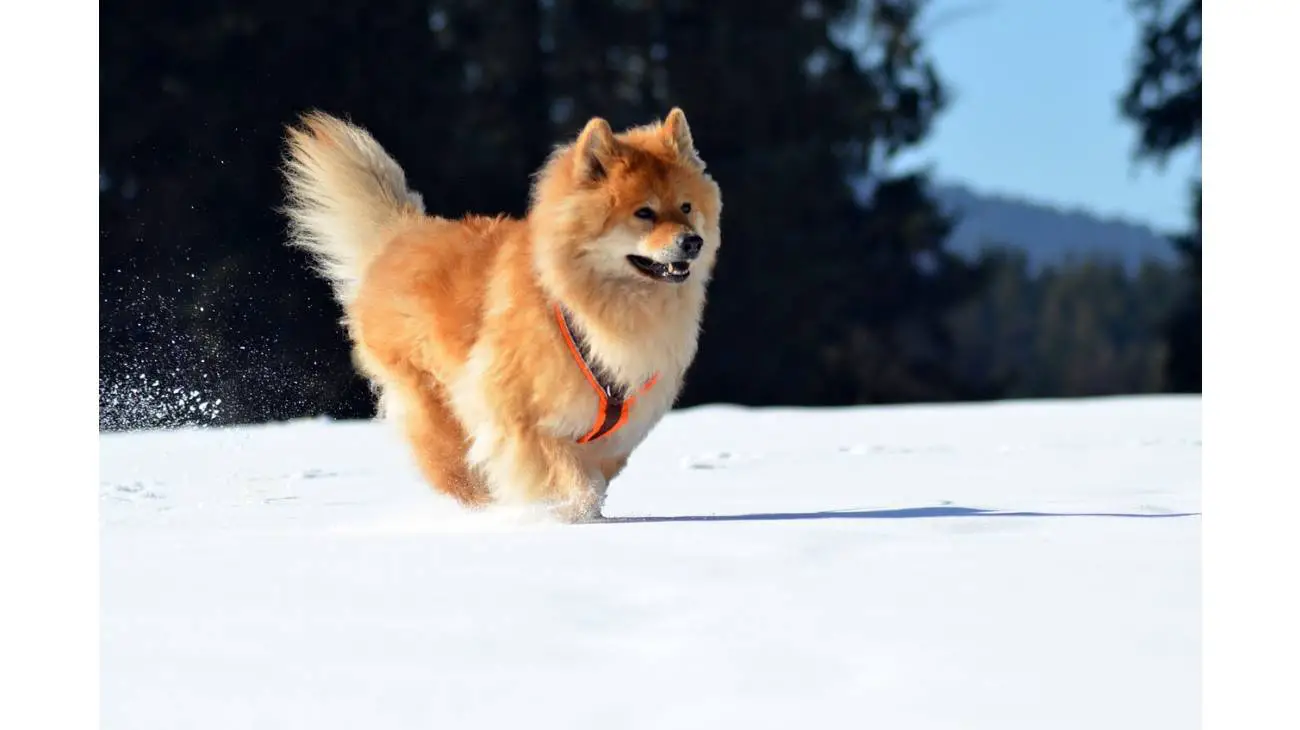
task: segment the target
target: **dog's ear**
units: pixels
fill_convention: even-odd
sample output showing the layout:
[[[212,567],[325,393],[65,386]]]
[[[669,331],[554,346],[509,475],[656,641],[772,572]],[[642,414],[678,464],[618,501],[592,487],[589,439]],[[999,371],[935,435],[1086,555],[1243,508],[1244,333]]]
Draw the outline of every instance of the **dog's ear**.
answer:
[[[676,151],[680,159],[703,170],[705,165],[695,148],[692,135],[684,112],[678,107],[674,107],[669,112],[662,126],[665,137]]]
[[[575,144],[575,174],[580,182],[588,182],[603,179],[608,173],[608,169],[617,152],[617,141],[608,122],[603,118],[595,117],[588,122],[580,134]]]

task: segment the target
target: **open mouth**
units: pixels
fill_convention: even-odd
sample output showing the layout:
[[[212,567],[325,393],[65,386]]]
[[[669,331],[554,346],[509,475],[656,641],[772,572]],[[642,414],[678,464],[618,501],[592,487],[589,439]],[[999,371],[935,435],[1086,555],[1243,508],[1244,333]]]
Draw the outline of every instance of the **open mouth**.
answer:
[[[686,280],[690,274],[690,261],[674,261],[666,264],[657,262],[645,257],[634,255],[628,255],[628,260],[637,271],[651,279],[673,283],[679,283]]]

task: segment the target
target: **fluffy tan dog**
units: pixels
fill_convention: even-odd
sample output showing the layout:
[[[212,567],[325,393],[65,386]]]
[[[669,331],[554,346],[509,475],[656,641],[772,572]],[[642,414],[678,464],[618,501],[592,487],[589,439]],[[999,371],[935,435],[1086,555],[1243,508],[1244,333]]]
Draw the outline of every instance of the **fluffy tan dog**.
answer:
[[[426,214],[420,196],[407,188],[403,170],[365,130],[321,113],[308,114],[288,135],[287,180],[292,243],[310,252],[342,306],[357,365],[378,390],[382,414],[400,422],[426,480],[469,507],[501,503],[543,503],[571,522],[598,517],[609,482],[676,399],[696,350],[706,290],[720,245],[721,190],[705,172],[683,112],[675,107],[663,121],[616,134],[604,119],[592,118],[574,142],[557,148],[537,174],[526,218],[468,216],[457,221]]]

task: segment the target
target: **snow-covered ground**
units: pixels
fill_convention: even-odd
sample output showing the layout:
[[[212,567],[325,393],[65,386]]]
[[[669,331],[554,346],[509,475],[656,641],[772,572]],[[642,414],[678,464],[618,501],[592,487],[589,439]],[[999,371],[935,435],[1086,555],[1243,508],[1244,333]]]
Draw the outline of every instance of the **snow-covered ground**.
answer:
[[[315,421],[232,429],[101,435],[102,615],[102,716],[105,729],[582,728],[848,728],[992,730],[1195,728],[1200,718],[1200,399],[1144,398],[960,406],[805,410],[752,410],[712,407],[675,412],[650,438],[612,488],[604,523],[569,526],[542,523],[525,513],[468,515],[422,486],[400,443],[382,424]]]

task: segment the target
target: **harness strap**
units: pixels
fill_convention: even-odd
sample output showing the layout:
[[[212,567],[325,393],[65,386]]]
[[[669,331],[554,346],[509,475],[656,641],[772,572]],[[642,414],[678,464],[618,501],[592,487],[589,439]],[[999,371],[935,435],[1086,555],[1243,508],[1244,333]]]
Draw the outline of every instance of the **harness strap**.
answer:
[[[588,443],[614,433],[626,423],[638,395],[628,393],[626,388],[609,376],[598,366],[593,366],[588,343],[575,332],[568,314],[559,304],[554,309],[557,323],[570,352],[589,383],[596,392],[599,404],[592,428],[583,436],[578,439],[578,443]],[[656,373],[641,388],[640,393],[648,392],[655,384],[659,377]]]

